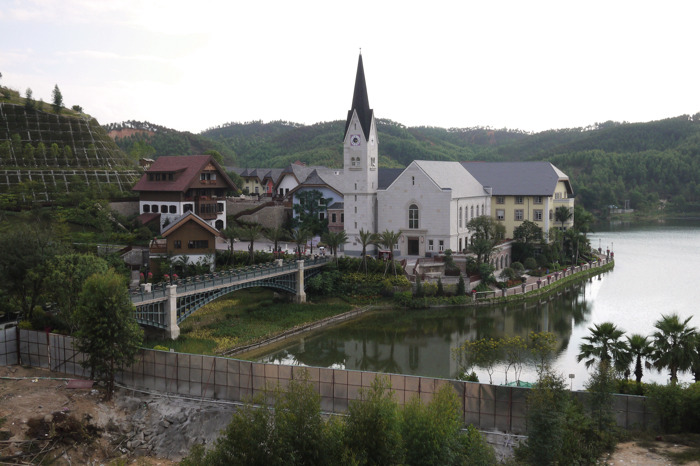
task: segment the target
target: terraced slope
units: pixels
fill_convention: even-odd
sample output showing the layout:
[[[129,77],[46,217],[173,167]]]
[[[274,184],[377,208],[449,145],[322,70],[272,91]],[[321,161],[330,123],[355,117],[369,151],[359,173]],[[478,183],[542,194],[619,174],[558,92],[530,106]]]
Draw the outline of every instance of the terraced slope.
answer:
[[[111,196],[128,193],[140,174],[135,164],[117,146],[95,119],[85,115],[61,115],[28,108],[22,105],[0,103],[0,193],[20,196],[23,200],[44,201],[54,200],[62,195],[77,192],[91,192]]]

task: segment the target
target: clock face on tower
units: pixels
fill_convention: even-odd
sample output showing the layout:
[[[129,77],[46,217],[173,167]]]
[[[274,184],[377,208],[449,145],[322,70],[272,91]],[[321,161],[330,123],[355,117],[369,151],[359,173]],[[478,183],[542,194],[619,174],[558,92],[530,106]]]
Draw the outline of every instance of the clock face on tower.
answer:
[[[360,136],[358,135],[351,135],[350,138],[350,142],[352,146],[359,146],[360,144]]]

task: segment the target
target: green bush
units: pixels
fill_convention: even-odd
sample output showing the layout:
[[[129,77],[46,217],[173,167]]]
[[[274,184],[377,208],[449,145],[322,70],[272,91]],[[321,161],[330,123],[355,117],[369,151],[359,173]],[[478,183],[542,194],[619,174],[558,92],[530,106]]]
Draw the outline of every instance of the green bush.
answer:
[[[521,262],[516,261],[511,264],[511,268],[516,271],[516,272],[520,276],[525,269],[525,268]]]
[[[525,269],[532,270],[538,268],[539,264],[537,260],[533,257],[529,257],[525,260],[523,265]]]

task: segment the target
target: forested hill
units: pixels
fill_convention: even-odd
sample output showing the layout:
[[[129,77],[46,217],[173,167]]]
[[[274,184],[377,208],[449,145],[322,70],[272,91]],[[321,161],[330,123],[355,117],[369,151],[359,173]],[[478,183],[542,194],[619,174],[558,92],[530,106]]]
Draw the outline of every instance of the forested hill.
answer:
[[[119,147],[133,159],[137,160],[141,158],[155,158],[165,155],[196,155],[208,153],[214,151],[223,157],[218,161],[228,165],[237,165],[235,153],[226,146],[206,137],[188,132],[182,132],[155,124],[147,122],[129,120],[121,123],[111,123],[103,126]]]
[[[577,199],[590,210],[605,210],[608,205],[622,205],[629,199],[632,208],[643,209],[664,206],[682,211],[700,211],[700,113],[645,123],[622,123],[609,121],[584,128],[574,128],[532,133],[514,130],[482,128],[464,128],[408,127],[389,120],[377,120],[380,149],[380,165],[384,167],[404,167],[414,160],[494,161],[537,160],[551,161],[571,177]],[[282,167],[297,160],[310,164],[337,167],[342,166],[342,142],[344,121],[325,122],[307,126],[283,121],[264,123],[257,121],[246,123],[231,123],[204,131],[201,136],[213,139],[236,153],[239,167]]]

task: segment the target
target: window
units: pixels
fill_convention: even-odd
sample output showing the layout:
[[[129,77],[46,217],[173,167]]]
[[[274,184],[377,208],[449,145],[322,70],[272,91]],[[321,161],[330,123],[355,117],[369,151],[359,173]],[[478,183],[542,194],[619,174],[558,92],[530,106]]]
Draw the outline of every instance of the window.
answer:
[[[170,206],[169,207],[169,213],[172,214],[176,214],[177,212],[177,206],[172,205]]]
[[[439,251],[444,251],[444,240],[439,240]]]
[[[174,243],[174,248],[177,249],[181,249],[182,245],[181,240],[175,240]]]
[[[371,159],[371,167],[374,168],[376,167],[376,159],[377,158],[373,157]]]
[[[516,209],[515,212],[515,220],[518,221],[522,221],[524,218],[524,211],[521,209]]]
[[[190,240],[188,243],[188,248],[191,249],[207,249],[208,247],[208,240]]]
[[[461,207],[459,207],[459,217],[458,226],[460,229],[463,225],[463,208]]]
[[[259,186],[255,186],[254,190],[255,194],[258,194],[259,192]]]
[[[543,219],[543,212],[541,209],[537,209],[533,211],[533,216],[535,221],[542,221]]]
[[[185,204],[183,208],[183,210],[185,213],[193,210],[193,205],[191,204]]]
[[[433,251],[434,249],[434,242],[431,238],[429,241],[428,239],[428,249],[429,251]]]
[[[354,195],[354,201],[357,202],[357,195]]]
[[[556,194],[555,192],[555,199],[560,199],[562,198],[562,194],[557,192]]]
[[[550,209],[549,214],[549,220],[552,220],[553,218],[553,210]]]
[[[320,212],[319,215],[319,220],[324,220],[325,218],[325,214],[324,212]]]
[[[355,206],[354,209],[354,213],[357,214],[357,206]]]
[[[168,176],[168,181],[173,181],[174,179],[174,175],[171,173],[169,173]]]
[[[224,203],[217,203],[217,210],[219,213],[223,213],[224,211]]]
[[[354,189],[357,190],[357,183],[354,184]]]
[[[496,212],[496,219],[502,221],[505,219],[505,210],[503,209],[497,209]]]
[[[477,204],[476,209],[476,215],[478,218],[479,214],[479,207]]]
[[[499,204],[504,204],[505,202],[505,197],[503,196],[497,196],[496,199],[496,203]]]
[[[409,229],[415,229],[419,228],[419,211],[417,205],[413,204],[409,206]]]
[[[331,216],[331,221],[332,223],[336,223],[337,222],[337,218],[336,213],[332,213]]]
[[[143,207],[143,213],[150,213],[150,205],[146,204],[144,204]]]
[[[515,196],[515,203],[518,204],[522,204],[524,203],[524,199],[523,196]]]
[[[470,216],[473,220],[474,216],[474,206],[471,206],[471,216]]]
[[[156,204],[152,205],[152,211],[153,213],[157,213],[159,212],[159,208],[158,205],[154,205]]]
[[[412,178],[412,185],[415,185],[415,176],[410,177]]]
[[[537,204],[542,204],[543,202],[543,197],[541,196],[534,196],[534,203]]]
[[[344,213],[341,213],[341,223],[344,223]]]
[[[168,213],[168,206],[166,205],[161,205],[161,212],[164,213]]]

